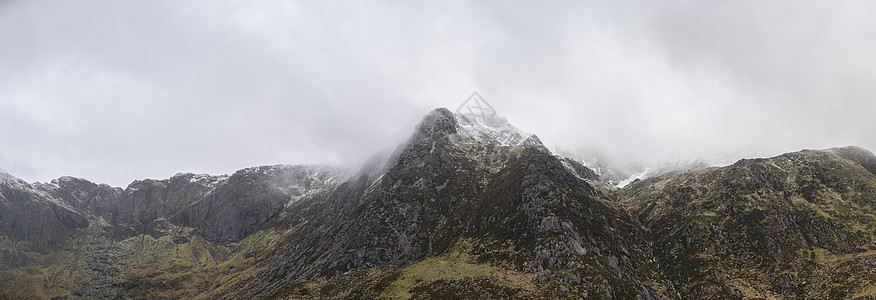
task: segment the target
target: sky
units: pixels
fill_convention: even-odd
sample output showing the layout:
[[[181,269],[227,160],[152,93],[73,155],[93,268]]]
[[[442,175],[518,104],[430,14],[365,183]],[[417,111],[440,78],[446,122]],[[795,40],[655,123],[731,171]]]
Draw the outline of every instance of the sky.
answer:
[[[549,147],[626,160],[653,162],[670,159],[767,156],[793,151],[855,144],[876,151],[876,18],[874,1],[468,1],[324,1],[257,0],[127,1],[95,0],[49,1],[0,0],[0,168],[27,181],[48,181],[67,174],[121,187],[142,178],[167,178],[179,172],[226,174],[245,167],[270,164],[326,163],[352,166],[407,139],[422,116],[437,106],[455,109],[475,90],[514,125],[539,136]]]

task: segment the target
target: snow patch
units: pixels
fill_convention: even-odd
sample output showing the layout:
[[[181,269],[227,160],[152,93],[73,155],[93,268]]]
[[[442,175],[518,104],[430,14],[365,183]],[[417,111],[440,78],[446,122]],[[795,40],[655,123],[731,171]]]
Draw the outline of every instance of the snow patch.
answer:
[[[185,176],[187,175],[191,177],[186,178],[192,183],[196,183],[207,187],[212,188],[227,180],[230,176],[226,174],[216,176],[207,174],[196,174],[190,173],[188,174],[177,174],[177,176]]]
[[[617,184],[614,186],[618,188],[623,188],[631,183],[636,180],[641,180],[646,179],[646,175],[648,175],[650,171],[650,168],[646,168],[645,170],[639,173],[635,174],[634,174],[630,177],[621,181]]]
[[[289,199],[284,207],[288,207],[302,199],[316,194],[325,191],[341,182],[345,181],[349,177],[347,173],[324,166],[312,165],[303,165],[295,166],[283,165],[277,167],[286,168],[294,168],[302,177],[295,180],[291,185],[280,187],[283,192],[289,195]],[[270,171],[279,171],[279,169],[271,168]]]
[[[45,191],[37,188],[33,185],[28,183],[23,180],[6,173],[0,173],[0,184],[5,185],[11,188],[33,195],[35,199],[45,202],[50,202],[68,210],[75,211],[73,208],[66,203],[57,199]]]
[[[375,179],[373,183],[372,182],[366,190],[365,189],[365,194],[370,194],[381,180],[382,180],[385,174],[385,173],[386,172],[382,173]]]
[[[571,164],[566,161],[567,160],[560,159],[561,164],[572,174],[576,177],[581,180],[586,180],[586,179],[581,177]]]
[[[530,133],[521,130],[512,125],[503,117],[489,117],[485,118],[468,116],[459,114],[453,114],[458,124],[457,130],[459,134],[470,137],[480,142],[493,143],[503,146],[520,147],[526,146],[538,140],[536,136]]]

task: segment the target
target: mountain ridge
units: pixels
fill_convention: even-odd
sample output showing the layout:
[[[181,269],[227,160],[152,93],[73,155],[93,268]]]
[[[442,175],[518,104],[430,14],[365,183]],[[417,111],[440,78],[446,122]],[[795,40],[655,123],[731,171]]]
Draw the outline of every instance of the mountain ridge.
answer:
[[[769,158],[743,159],[727,167],[659,176],[634,183],[627,189],[622,190],[622,202],[654,234],[656,258],[677,267],[667,272],[667,276],[683,283],[682,293],[691,297],[726,297],[743,294],[747,290],[758,290],[744,294],[748,297],[766,297],[842,298],[854,296],[856,290],[872,298],[872,291],[867,291],[875,282],[863,274],[871,274],[866,265],[876,263],[876,235],[873,192],[876,177],[863,166],[876,157],[869,151],[855,146],[822,150],[803,150]],[[831,261],[845,261],[858,259],[843,268],[863,268],[860,279],[841,283],[857,273],[839,270]],[[761,283],[771,288],[757,289]]]
[[[873,205],[876,198],[876,156],[861,147],[847,147],[795,152],[771,158],[745,159],[726,167],[672,172],[634,182],[619,190],[576,160],[552,153],[535,135],[521,131],[500,117],[478,118],[440,108],[427,113],[406,142],[386,158],[376,158],[355,172],[319,165],[280,165],[245,168],[228,175],[179,173],[167,179],[136,180],[123,189],[67,176],[45,183],[30,184],[0,172],[0,182],[0,262],[0,298],[88,297],[93,298],[390,298],[567,298],[572,299],[783,298],[867,297],[873,282],[863,277],[845,285],[822,269],[845,275],[865,272],[876,252]],[[713,257],[716,253],[738,260],[742,265]]]

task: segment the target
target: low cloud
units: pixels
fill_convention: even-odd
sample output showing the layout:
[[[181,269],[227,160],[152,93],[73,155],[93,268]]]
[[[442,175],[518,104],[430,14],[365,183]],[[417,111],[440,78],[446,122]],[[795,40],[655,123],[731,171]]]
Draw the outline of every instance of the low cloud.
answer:
[[[47,181],[66,174],[122,186],[137,178],[165,178],[177,172],[228,173],[247,166],[281,163],[344,163],[361,161],[404,140],[420,117],[434,107],[455,108],[475,89],[516,126],[539,135],[550,146],[649,162],[680,157],[740,157],[853,144],[876,150],[876,98],[876,39],[876,22],[868,15],[876,5],[866,1],[822,2],[675,1],[655,3],[649,1],[489,2],[464,1],[415,3],[392,1],[365,1],[342,5],[321,1],[265,1],[250,2],[106,1],[9,1],[0,3],[0,137],[0,168],[31,181]]]

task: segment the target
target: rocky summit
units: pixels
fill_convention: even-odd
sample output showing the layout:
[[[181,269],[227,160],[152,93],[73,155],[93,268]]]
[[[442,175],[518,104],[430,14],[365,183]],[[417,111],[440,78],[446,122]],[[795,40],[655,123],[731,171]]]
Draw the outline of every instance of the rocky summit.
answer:
[[[729,166],[676,171],[634,182],[619,189],[576,159],[554,154],[535,136],[517,129],[502,118],[467,116],[437,108],[425,116],[408,141],[384,159],[376,159],[354,172],[326,166],[267,166],[250,168],[221,176],[182,173],[164,180],[138,180],[123,188],[93,183],[81,178],[63,177],[48,183],[29,183],[0,171],[0,299],[611,299],[874,299],[876,288],[876,155],[857,147],[802,151],[763,159],[745,159]]]

